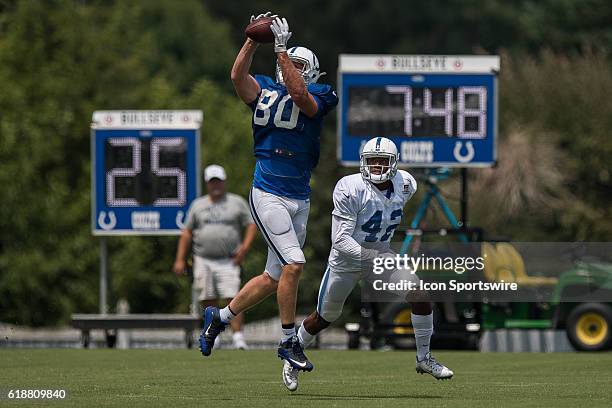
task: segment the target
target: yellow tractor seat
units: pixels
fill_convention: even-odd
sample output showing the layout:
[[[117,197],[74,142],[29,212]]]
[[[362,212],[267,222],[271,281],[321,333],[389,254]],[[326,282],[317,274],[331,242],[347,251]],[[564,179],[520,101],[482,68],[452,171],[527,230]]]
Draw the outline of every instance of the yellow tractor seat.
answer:
[[[509,243],[502,242],[497,244],[485,243],[482,244],[482,255],[484,259],[484,274],[486,279],[491,282],[498,282],[502,280],[506,282],[515,282],[520,285],[525,286],[537,286],[554,285],[558,282],[557,278],[551,277],[542,277],[530,276],[526,274],[524,262],[519,252]]]

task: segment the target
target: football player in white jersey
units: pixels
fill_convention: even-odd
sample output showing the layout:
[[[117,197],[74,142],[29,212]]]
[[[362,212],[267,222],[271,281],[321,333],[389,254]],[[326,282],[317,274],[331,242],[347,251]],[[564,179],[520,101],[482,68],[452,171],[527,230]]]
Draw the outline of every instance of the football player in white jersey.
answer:
[[[375,137],[365,144],[360,155],[360,173],[343,177],[337,184],[333,193],[334,209],[332,213],[332,246],[328,260],[328,265],[320,286],[316,311],[304,320],[298,332],[298,338],[303,347],[310,345],[317,334],[327,327],[341,315],[344,303],[356,284],[363,276],[363,265],[377,257],[394,256],[389,246],[394,230],[400,225],[404,205],[416,192],[417,184],[412,175],[397,168],[399,156],[396,145],[390,140],[382,137]],[[412,320],[417,346],[416,372],[430,374],[437,379],[450,379],[454,372],[435,360],[429,351],[429,344],[433,329],[433,315],[431,302],[425,301],[412,301]],[[298,371],[285,362],[283,369],[283,381],[291,392],[298,388]],[[414,273],[408,273],[408,279],[418,279]],[[424,300],[427,296],[422,292],[417,298]]]

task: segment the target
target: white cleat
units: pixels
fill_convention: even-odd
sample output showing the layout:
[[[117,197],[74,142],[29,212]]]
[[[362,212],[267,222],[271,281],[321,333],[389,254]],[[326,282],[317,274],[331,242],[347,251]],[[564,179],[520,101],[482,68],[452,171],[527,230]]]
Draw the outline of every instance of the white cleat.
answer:
[[[235,349],[242,350],[248,350],[249,347],[248,347],[247,343],[243,340],[233,341],[233,346]]]
[[[284,360],[284,363],[282,373],[283,382],[289,391],[293,392],[293,391],[297,390],[298,386],[298,378],[299,370],[293,368],[288,361]]]
[[[416,368],[416,372],[422,374],[427,373],[431,375],[438,380],[443,379],[451,379],[454,375],[453,371],[438,362],[431,354],[432,353],[427,353],[426,357],[420,362],[417,357]]]
[[[233,346],[235,349],[244,350],[248,350],[248,346],[246,342],[242,333],[243,332],[235,332],[233,335]]]

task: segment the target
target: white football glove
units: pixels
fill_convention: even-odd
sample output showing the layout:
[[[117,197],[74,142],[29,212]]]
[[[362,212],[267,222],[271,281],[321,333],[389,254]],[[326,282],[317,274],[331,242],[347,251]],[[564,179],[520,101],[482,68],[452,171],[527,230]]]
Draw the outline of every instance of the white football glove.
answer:
[[[268,12],[262,14],[256,15],[258,16],[251,15],[250,19],[250,23],[251,23],[256,20],[261,18],[266,17],[274,18],[278,17],[275,13],[273,16],[272,12],[268,11]]]
[[[287,43],[292,34],[289,30],[289,26],[286,19],[282,18],[276,17],[272,23],[270,27],[275,37],[275,42],[274,51],[277,53],[282,52],[286,52],[287,48]]]

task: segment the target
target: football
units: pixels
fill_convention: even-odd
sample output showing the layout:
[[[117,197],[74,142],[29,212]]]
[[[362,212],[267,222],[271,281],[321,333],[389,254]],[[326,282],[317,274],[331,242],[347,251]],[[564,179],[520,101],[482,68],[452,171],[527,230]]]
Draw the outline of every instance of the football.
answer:
[[[246,36],[257,42],[262,43],[272,43],[274,40],[274,35],[270,28],[273,19],[269,17],[263,17],[253,21],[246,27],[245,32]]]

